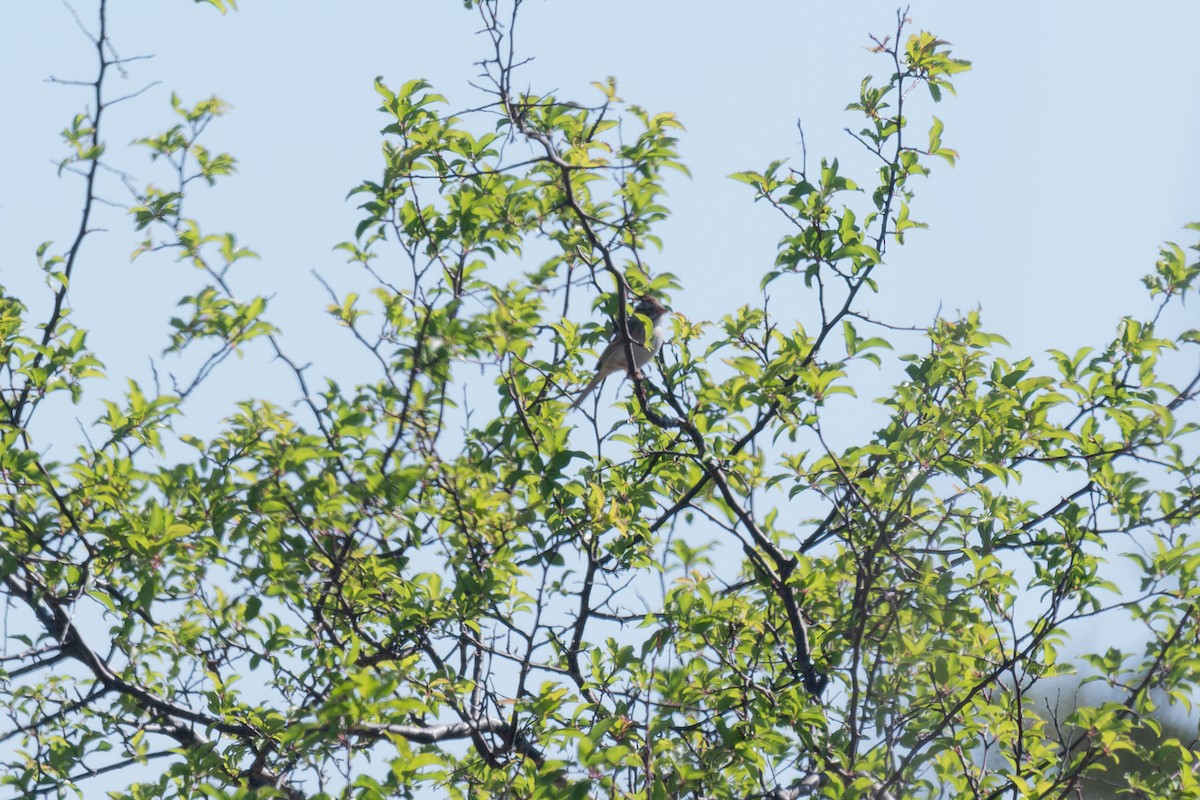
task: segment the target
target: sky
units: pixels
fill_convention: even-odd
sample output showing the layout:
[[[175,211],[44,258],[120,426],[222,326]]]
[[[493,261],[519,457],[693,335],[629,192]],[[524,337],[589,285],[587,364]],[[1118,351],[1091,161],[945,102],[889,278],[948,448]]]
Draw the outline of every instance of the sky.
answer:
[[[1163,240],[1195,241],[1181,226],[1200,219],[1200,61],[1194,52],[1200,2],[968,3],[912,2],[913,29],[933,30],[975,67],[956,81],[959,93],[935,107],[921,100],[911,117],[919,141],[932,111],[945,121],[944,141],[962,156],[955,169],[937,163],[931,180],[917,180],[913,216],[931,226],[890,251],[872,311],[896,324],[925,325],[939,309],[948,314],[981,307],[986,326],[1010,339],[1014,357],[1105,342],[1124,313],[1143,315],[1150,309],[1139,284]],[[110,161],[143,183],[164,178],[128,141],[171,124],[168,97],[175,91],[189,104],[215,93],[234,108],[208,131],[207,146],[236,155],[239,173],[189,200],[189,210],[211,231],[232,231],[263,260],[234,279],[240,294],[273,294],[271,317],[284,331],[284,346],[334,375],[351,346],[324,318],[325,294],[312,270],[337,287],[351,282],[336,244],[351,238],[360,215],[347,191],[379,173],[381,116],[372,80],[381,75],[391,86],[424,77],[457,108],[478,105],[482,96],[470,84],[486,51],[477,17],[454,1],[243,2],[228,16],[185,0],[110,0],[109,34],[122,57],[140,56],[113,85],[114,94],[146,92],[109,110]],[[869,186],[872,159],[842,130],[859,122],[846,108],[865,74],[887,72],[887,63],[867,52],[868,33],[885,34],[895,26],[896,4],[874,0],[844,3],[767,0],[737,4],[704,0],[527,0],[516,32],[518,53],[535,58],[519,75],[531,88],[585,101],[596,99],[589,82],[616,76],[621,96],[652,111],[674,111],[686,127],[679,148],[693,175],[672,177],[667,202],[675,214],[660,230],[665,249],[649,255],[651,266],[680,276],[672,307],[693,319],[718,319],[735,304],[755,301],[783,230],[777,216],[728,174],[800,156],[796,119],[802,119],[810,166],[829,156]],[[33,254],[46,239],[65,245],[78,222],[79,184],[58,174],[59,132],[87,99],[84,92],[46,79],[90,79],[94,56],[65,3],[42,0],[0,4],[0,283],[26,297],[36,320],[49,302]],[[200,279],[163,259],[128,260],[135,239],[120,209],[103,208],[73,286],[74,314],[114,376],[148,377],[147,356],[158,353],[174,301]],[[293,397],[289,374],[254,357],[226,366],[192,411],[228,414],[232,400],[257,395]],[[92,26],[96,2],[73,0],[81,20]],[[111,176],[103,189],[113,201],[129,201]]]
[[[949,316],[981,307],[985,327],[1011,341],[1008,359],[1106,343],[1123,314],[1146,317],[1152,308],[1140,284],[1163,240],[1196,241],[1182,226],[1200,219],[1200,65],[1191,43],[1200,26],[1200,3],[962,3],[937,1],[910,5],[911,30],[933,30],[974,67],[956,79],[958,94],[935,106],[922,91],[909,97],[912,138],[922,142],[932,112],[946,122],[942,141],[961,155],[954,169],[937,160],[931,179],[914,179],[913,216],[931,228],[913,232],[876,273],[882,293],[866,301],[873,318],[923,327],[940,311]],[[107,159],[139,185],[169,178],[129,141],[172,125],[171,92],[190,105],[214,93],[233,107],[204,134],[209,150],[234,153],[239,173],[189,197],[187,211],[209,231],[232,231],[263,258],[233,275],[239,295],[268,294],[285,350],[297,361],[352,386],[362,351],[323,311],[330,299],[314,272],[340,292],[359,286],[361,273],[333,246],[352,237],[361,213],[347,191],[381,169],[377,75],[393,86],[425,77],[457,110],[487,101],[473,85],[487,49],[478,15],[449,0],[280,4],[245,0],[229,15],[187,0],[109,0],[109,34],[128,71],[112,80],[109,97],[146,91],[108,110]],[[800,118],[810,166],[836,156],[844,173],[870,187],[876,169],[871,156],[844,131],[860,119],[846,110],[865,74],[887,75],[889,62],[868,52],[869,35],[894,31],[897,9],[892,2],[820,3],[762,0],[753,3],[526,0],[516,30],[517,56],[533,58],[517,76],[536,92],[595,103],[593,83],[615,75],[622,98],[654,112],[673,111],[686,127],[678,146],[692,177],[670,174],[662,253],[647,253],[650,268],[675,273],[684,287],[670,298],[673,309],[693,320],[717,320],[736,304],[761,302],[759,279],[772,265],[783,228],[778,214],[727,175],[782,159],[800,165]],[[44,318],[50,300],[33,254],[46,239],[65,247],[78,224],[80,182],[56,172],[63,148],[57,134],[88,100],[87,91],[46,80],[90,79],[96,55],[71,14],[94,27],[97,0],[0,4],[0,103],[10,111],[0,129],[0,281],[28,301],[31,319]],[[120,395],[127,375],[148,384],[179,296],[199,288],[204,277],[164,255],[129,261],[137,239],[122,208],[101,207],[72,286],[73,313],[114,380],[107,396]],[[243,399],[260,396],[290,405],[296,394],[291,374],[261,347],[225,364],[187,407],[187,430],[203,437]],[[62,459],[100,410],[68,405],[40,414],[39,446]],[[861,443],[887,410],[841,398],[822,424],[835,447]],[[773,314],[803,317],[810,310],[794,281],[774,284]],[[865,401],[884,394],[899,365],[889,374],[851,373]],[[101,194],[128,205],[128,192],[108,174]],[[579,449],[590,449],[591,433],[576,418]],[[898,349],[921,348],[920,340],[899,340]]]
[[[917,102],[911,118],[919,142],[932,111],[945,121],[944,142],[962,157],[953,170],[938,162],[931,180],[917,180],[913,216],[931,226],[890,252],[873,310],[897,324],[926,325],[935,314],[982,308],[986,326],[1011,340],[1014,356],[1105,341],[1122,314],[1146,312],[1138,278],[1152,267],[1161,240],[1191,241],[1181,226],[1200,217],[1200,147],[1200,66],[1190,39],[1200,27],[1200,3],[998,4],[927,2],[910,6],[913,28],[933,30],[975,67],[957,80],[959,95],[941,103]],[[232,230],[264,260],[238,277],[239,292],[273,294],[272,313],[290,347],[338,367],[327,327],[308,324],[328,300],[312,270],[339,288],[347,268],[333,245],[352,238],[359,214],[346,192],[379,172],[381,116],[372,83],[377,74],[393,85],[424,77],[458,109],[482,101],[471,85],[485,50],[478,17],[455,2],[287,3],[245,2],[225,17],[206,4],[110,0],[109,34],[122,57],[153,55],[132,63],[111,90],[123,94],[160,82],[109,114],[110,159],[142,182],[163,178],[128,141],[170,124],[168,97],[174,90],[189,104],[214,93],[234,106],[232,113],[209,129],[207,144],[237,156],[239,174],[188,201],[208,231]],[[674,111],[686,127],[679,149],[693,176],[672,178],[662,254],[650,254],[652,268],[676,273],[684,284],[673,307],[693,319],[717,319],[736,302],[754,302],[783,230],[775,213],[726,176],[782,158],[800,164],[796,119],[802,119],[810,165],[829,156],[869,186],[871,157],[843,131],[859,123],[846,108],[865,73],[886,73],[887,63],[867,52],[868,34],[892,30],[897,10],[893,3],[753,3],[527,0],[516,31],[518,52],[535,58],[519,75],[530,87],[588,101],[597,97],[588,83],[616,75],[622,97],[653,111]],[[46,77],[87,79],[94,56],[64,3],[6,3],[0,11],[0,99],[9,112],[0,128],[0,281],[16,287],[41,285],[32,254],[45,239],[65,243],[77,222],[79,183],[56,175],[60,130],[86,99],[84,90],[47,83]],[[133,238],[120,210],[110,209],[98,224],[110,229],[92,242],[76,279],[74,312],[114,374],[146,373],[146,350],[128,344],[160,339],[170,306],[193,278],[163,262],[129,264]],[[264,381],[287,379],[247,364],[226,374],[249,395]],[[76,0],[75,11],[91,25],[96,3]],[[114,179],[107,190],[113,200],[129,202]]]

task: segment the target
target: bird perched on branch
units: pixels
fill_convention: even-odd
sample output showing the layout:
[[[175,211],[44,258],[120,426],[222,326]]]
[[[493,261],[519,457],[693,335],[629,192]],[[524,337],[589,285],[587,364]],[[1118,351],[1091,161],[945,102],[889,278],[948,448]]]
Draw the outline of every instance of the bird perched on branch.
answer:
[[[655,298],[648,295],[638,296],[632,315],[627,319],[631,341],[628,345],[622,331],[619,331],[600,356],[595,375],[576,397],[570,407],[576,408],[612,373],[622,371],[630,375],[650,361],[663,343],[666,337],[661,323],[668,310]],[[634,362],[633,368],[628,364],[627,349],[632,351]],[[646,335],[644,320],[650,323],[650,334]]]

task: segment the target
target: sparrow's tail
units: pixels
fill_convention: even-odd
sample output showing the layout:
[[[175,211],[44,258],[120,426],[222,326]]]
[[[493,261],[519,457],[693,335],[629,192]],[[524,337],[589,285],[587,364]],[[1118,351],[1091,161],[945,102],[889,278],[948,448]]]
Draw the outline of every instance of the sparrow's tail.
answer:
[[[571,405],[572,409],[578,408],[582,403],[600,384],[606,376],[599,371],[579,393],[575,398]]]

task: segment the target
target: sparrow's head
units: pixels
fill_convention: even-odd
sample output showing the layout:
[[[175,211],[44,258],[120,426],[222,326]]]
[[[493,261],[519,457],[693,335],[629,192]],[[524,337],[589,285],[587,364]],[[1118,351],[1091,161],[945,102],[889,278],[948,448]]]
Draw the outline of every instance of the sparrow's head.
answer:
[[[647,317],[652,320],[656,320],[663,316],[667,310],[656,298],[650,295],[641,295],[636,299],[636,303],[634,307],[634,313],[640,315]]]

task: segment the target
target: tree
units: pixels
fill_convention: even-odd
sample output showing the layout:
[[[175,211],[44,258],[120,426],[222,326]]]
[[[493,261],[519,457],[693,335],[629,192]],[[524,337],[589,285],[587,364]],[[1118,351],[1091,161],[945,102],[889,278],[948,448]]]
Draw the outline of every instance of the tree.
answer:
[[[236,160],[203,145],[205,130],[228,110],[220,100],[172,101],[178,124],[137,141],[175,180],[137,189],[129,209],[144,258],[168,252],[199,271],[201,286],[184,297],[165,350],[188,370],[106,401],[101,362],[69,313],[98,201],[115,56],[100,3],[93,105],[68,126],[62,171],[82,176],[83,212],[75,239],[36,254],[54,294],[47,309],[1,291],[0,569],[10,616],[0,680],[9,703],[3,785],[11,796],[67,796],[119,777],[118,797],[588,797],[713,798],[878,797],[1067,797],[1092,780],[1148,797],[1199,797],[1192,744],[1162,733],[1161,706],[1190,706],[1200,669],[1195,422],[1197,334],[1177,312],[1200,272],[1181,247],[1169,243],[1144,283],[1158,306],[1150,319],[1123,318],[1113,341],[1037,362],[999,358],[977,311],[908,332],[871,319],[862,309],[888,254],[915,227],[913,179],[956,157],[936,116],[918,136],[909,124],[970,65],[900,14],[892,34],[872,40],[889,76],[862,82],[858,141],[879,159],[877,173],[854,181],[832,159],[734,174],[787,224],[775,263],[762,270],[763,302],[711,323],[676,317],[673,343],[620,391],[621,413],[567,407],[611,331],[583,320],[591,307],[624,331],[636,293],[668,298],[679,279],[648,267],[665,208],[662,176],[678,169],[676,118],[625,103],[610,80],[590,102],[518,90],[511,34],[521,3],[468,2],[484,22],[486,102],[458,114],[426,82],[376,83],[385,119],[382,174],[354,189],[363,221],[341,248],[367,288],[333,296],[328,312],[373,365],[352,388],[319,377],[286,348],[264,297],[239,297],[235,277],[254,252],[183,212],[190,191],[232,173]],[[211,437],[189,428],[188,403],[232,354],[283,361],[296,382],[293,396],[238,403]],[[881,427],[850,447],[834,447],[824,432],[831,415],[848,413],[863,364],[901,369]],[[48,460],[45,416],[60,395],[104,409],[70,460]],[[1109,694],[1060,714],[1045,702],[1080,663]],[[1093,620],[1142,633],[1120,648],[1070,637]],[[809,305],[779,316],[767,300],[802,285]]]

